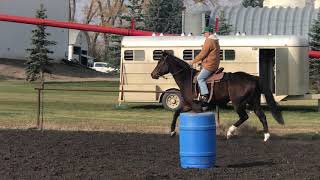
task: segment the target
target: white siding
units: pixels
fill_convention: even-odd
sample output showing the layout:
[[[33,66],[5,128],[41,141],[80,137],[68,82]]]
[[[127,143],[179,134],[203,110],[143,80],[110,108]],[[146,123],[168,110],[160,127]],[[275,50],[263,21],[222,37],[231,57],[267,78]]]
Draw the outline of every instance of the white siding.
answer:
[[[0,0],[0,13],[21,16],[34,17],[37,11],[40,7],[40,3],[43,3],[47,11],[48,18],[51,19],[64,21],[68,21],[68,17],[69,5],[68,0]],[[35,28],[35,26],[31,25],[13,23],[9,22],[0,22],[0,58],[19,59],[24,59],[27,55],[25,49],[30,47],[31,30]],[[55,53],[51,57],[57,60],[61,59],[66,57],[68,49],[68,29],[63,29],[48,27],[47,32],[51,33],[50,39],[56,41],[57,45],[50,47]]]

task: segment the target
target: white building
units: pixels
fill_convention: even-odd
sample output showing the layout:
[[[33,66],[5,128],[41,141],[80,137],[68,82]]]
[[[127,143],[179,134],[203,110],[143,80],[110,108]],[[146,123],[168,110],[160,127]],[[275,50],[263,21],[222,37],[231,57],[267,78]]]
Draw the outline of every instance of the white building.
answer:
[[[36,12],[40,7],[41,2],[47,10],[48,19],[51,19],[63,21],[68,21],[69,11],[69,0],[0,0],[0,13],[20,16],[35,17]],[[32,35],[31,32],[35,27],[34,25],[20,24],[8,22],[0,22],[0,58],[17,59],[25,59],[27,53],[25,49],[30,48],[31,40],[30,40]],[[54,40],[58,44],[49,48],[55,52],[50,56],[56,60],[60,60],[67,57],[68,53],[68,29],[62,29],[58,28],[48,27],[47,32],[51,33],[50,40]]]
[[[83,65],[90,66],[94,65],[93,64],[94,58],[89,56],[88,55],[88,49],[89,49],[87,40],[85,35],[83,31],[77,30],[69,30],[69,38],[68,55],[68,59],[69,61],[73,60],[78,62]]]

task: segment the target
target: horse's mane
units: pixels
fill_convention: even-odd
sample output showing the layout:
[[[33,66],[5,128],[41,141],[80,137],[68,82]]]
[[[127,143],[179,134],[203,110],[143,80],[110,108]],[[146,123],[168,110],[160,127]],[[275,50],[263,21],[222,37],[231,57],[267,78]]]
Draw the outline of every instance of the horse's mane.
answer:
[[[197,71],[196,70],[190,67],[190,65],[183,60],[171,54],[167,53],[167,54],[169,57],[174,59],[178,64],[179,65],[183,67],[184,68],[193,70]]]

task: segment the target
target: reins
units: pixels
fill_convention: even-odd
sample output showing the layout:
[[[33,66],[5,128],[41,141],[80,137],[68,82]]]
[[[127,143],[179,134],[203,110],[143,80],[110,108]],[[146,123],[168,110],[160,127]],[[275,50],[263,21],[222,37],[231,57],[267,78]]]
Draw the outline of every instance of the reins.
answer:
[[[187,69],[187,67],[183,67],[185,68],[182,68],[178,71],[170,75],[169,74],[169,78],[171,75],[172,77],[182,72],[186,69]],[[192,82],[192,74],[193,76],[192,68],[190,68],[191,70],[191,74],[190,72],[191,76],[191,84]],[[168,77],[166,77],[163,75],[164,76],[159,76],[165,79],[168,79]],[[167,59],[168,55],[166,56],[165,57],[165,58],[163,62],[164,63]],[[176,59],[173,60],[178,61]]]

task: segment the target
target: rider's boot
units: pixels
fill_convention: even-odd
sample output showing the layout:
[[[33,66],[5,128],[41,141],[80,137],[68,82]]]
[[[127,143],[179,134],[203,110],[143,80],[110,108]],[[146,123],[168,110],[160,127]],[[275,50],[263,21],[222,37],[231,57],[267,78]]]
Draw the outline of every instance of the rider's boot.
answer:
[[[209,95],[207,94],[202,95],[200,97],[200,101],[203,107],[204,106],[208,106]]]

